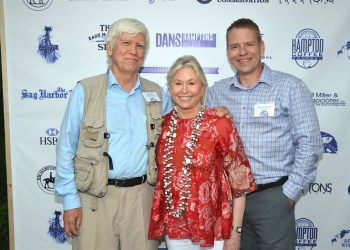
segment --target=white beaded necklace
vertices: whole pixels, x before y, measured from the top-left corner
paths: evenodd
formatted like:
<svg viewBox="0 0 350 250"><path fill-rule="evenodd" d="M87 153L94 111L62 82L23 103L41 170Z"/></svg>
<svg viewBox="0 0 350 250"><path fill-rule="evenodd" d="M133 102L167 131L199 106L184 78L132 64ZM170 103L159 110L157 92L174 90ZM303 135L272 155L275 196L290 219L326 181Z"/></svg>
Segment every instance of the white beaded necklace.
<svg viewBox="0 0 350 250"><path fill-rule="evenodd" d="M164 159L163 163L165 167L164 174L164 186L166 201L165 199L167 212L174 217L180 217L180 216L186 208L188 204L191 182L191 171L190 167L192 163L193 152L196 146L200 132L201 128L201 123L203 119L204 112L204 108L205 107L201 106L198 111L194 121L193 129L189 140L186 145L186 151L184 157L180 185L181 183L180 192L180 202L179 206L176 210L174 204L171 191L172 189L172 179L174 171L173 165L174 142L177 135L176 133L178 120L178 112L175 108L172 112L169 129L166 136L166 141L164 153Z"/></svg>

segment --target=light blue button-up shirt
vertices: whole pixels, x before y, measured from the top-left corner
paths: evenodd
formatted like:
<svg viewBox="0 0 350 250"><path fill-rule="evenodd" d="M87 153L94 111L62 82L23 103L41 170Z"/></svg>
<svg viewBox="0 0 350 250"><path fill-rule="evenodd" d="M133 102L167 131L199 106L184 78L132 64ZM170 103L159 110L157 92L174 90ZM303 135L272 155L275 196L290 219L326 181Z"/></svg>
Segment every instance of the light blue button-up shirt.
<svg viewBox="0 0 350 250"><path fill-rule="evenodd" d="M109 170L109 178L127 178L138 177L146 174L147 166L148 154L146 146L147 142L146 116L145 112L143 92L140 80L140 78L130 92L128 93L121 87L109 69L108 74L106 101L106 123L107 131L110 135L109 141L108 152L113 160L113 170ZM78 143L80 128L83 116L84 106L84 88L79 82L73 90L69 100L61 126L60 133L57 144L55 190L56 194L64 197L64 210L76 208L81 206L78 192L75 186L74 175L74 166L73 161ZM169 93L164 89L162 89L162 111L163 115L169 112L172 108L172 103Z"/></svg>
<svg viewBox="0 0 350 250"><path fill-rule="evenodd" d="M283 176L289 176L288 180L283 186L284 193L293 200L297 200L303 188L315 178L318 158L323 151L323 145L316 113L311 94L305 83L300 79L285 73L272 70L265 63L264 68L257 85L247 89L239 83L237 76L227 78L215 83L208 91L206 107L226 106L233 115L233 119L244 145L256 182L262 184L276 181Z"/></svg>

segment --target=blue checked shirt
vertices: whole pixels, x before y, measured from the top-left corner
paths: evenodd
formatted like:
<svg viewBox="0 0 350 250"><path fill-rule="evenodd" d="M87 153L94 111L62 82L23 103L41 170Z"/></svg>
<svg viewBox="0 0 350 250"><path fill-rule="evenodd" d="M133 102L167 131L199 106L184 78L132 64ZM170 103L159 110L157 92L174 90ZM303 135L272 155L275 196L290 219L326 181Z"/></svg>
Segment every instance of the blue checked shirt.
<svg viewBox="0 0 350 250"><path fill-rule="evenodd" d="M324 150L317 116L310 91L302 80L285 73L272 70L265 63L258 84L248 89L240 84L236 76L220 80L208 89L206 107L226 106L233 115L233 119L243 143L257 184L261 184L273 182L284 176L289 176L288 180L283 186L283 193L293 200L297 200L301 194L302 189L306 186L315 178L318 159Z"/></svg>
<svg viewBox="0 0 350 250"><path fill-rule="evenodd" d="M113 160L114 169L109 171L109 178L129 178L141 176L146 173L148 154L146 146L147 142L146 117L144 105L144 98L142 94L142 87L139 79L133 89L128 93L124 91L116 80L110 69L108 73L106 103L106 124L108 133L110 134L108 152ZM56 166L55 189L56 194L64 197L64 210L76 208L81 206L78 192L75 186L74 175L74 166L73 161L77 147L84 108L84 88L79 82L75 87L69 100L61 126L60 134L56 150ZM170 96L168 92L162 89L162 111L164 115L172 109L172 104Z"/></svg>

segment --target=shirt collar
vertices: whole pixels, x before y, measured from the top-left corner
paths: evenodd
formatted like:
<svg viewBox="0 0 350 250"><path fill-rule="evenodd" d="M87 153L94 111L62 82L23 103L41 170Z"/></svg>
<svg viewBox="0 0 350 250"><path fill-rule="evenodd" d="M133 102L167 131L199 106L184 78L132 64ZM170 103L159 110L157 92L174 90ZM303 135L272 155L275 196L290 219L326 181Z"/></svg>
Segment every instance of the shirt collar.
<svg viewBox="0 0 350 250"><path fill-rule="evenodd" d="M272 83L273 82L269 81L271 70L264 62L263 65L263 70L258 81L258 84L252 87L253 88L259 84L264 83L268 85L271 85ZM241 85L239 81L238 76L236 73L234 77L233 76L233 81L232 85L236 87L236 88L245 89L247 89Z"/></svg>
<svg viewBox="0 0 350 250"><path fill-rule="evenodd" d="M111 68L109 68L107 72L107 84L108 88L112 88L114 86L112 85L116 85L121 89L122 89L119 83L116 79L112 72ZM139 88L143 91L141 83L140 77L139 75L137 81L135 85L131 91L132 92Z"/></svg>

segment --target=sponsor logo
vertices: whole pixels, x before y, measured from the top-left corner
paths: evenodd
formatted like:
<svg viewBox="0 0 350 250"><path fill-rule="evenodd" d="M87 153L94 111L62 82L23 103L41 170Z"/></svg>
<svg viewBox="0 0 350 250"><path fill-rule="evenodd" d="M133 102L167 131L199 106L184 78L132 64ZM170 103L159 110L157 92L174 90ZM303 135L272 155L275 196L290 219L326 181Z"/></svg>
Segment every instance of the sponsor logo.
<svg viewBox="0 0 350 250"><path fill-rule="evenodd" d="M47 63L54 63L58 60L60 56L58 50L59 49L58 45L54 45L51 41L51 37L50 33L51 33L53 28L48 26L45 26L44 30L44 34L39 36L38 41L39 39L39 43L37 53L43 58L44 58Z"/></svg>
<svg viewBox="0 0 350 250"><path fill-rule="evenodd" d="M296 220L296 245L297 249L304 250L309 249L313 249L313 247L317 246L318 228L316 228L312 222L308 219L304 218L301 218Z"/></svg>
<svg viewBox="0 0 350 250"><path fill-rule="evenodd" d="M305 193L307 192L311 194L312 193L330 194L332 193L332 183L310 183L308 189L306 190L303 189L302 192Z"/></svg>
<svg viewBox="0 0 350 250"><path fill-rule="evenodd" d="M40 169L37 175L37 183L40 189L44 192L50 194L54 194L54 185L55 179L56 167L51 165L49 165Z"/></svg>
<svg viewBox="0 0 350 250"><path fill-rule="evenodd" d="M53 0L23 0L24 4L30 9L36 11L42 11L46 9L52 4Z"/></svg>
<svg viewBox="0 0 350 250"><path fill-rule="evenodd" d="M344 229L342 230L334 236L335 237L331 239L331 244L333 245L337 245L345 248L349 248L350 246L350 230Z"/></svg>
<svg viewBox="0 0 350 250"><path fill-rule="evenodd" d="M321 131L321 135L323 140L324 146L324 151L322 152L332 154L336 154L338 150L337 143L337 142L333 136L327 133Z"/></svg>
<svg viewBox="0 0 350 250"><path fill-rule="evenodd" d="M57 244L63 244L67 242L68 241L68 237L65 233L64 231L64 227L60 224L62 224L62 218L61 220L62 212L60 211L56 211L53 213L53 217L49 219L48 223L49 223L48 235L53 239L54 239Z"/></svg>
<svg viewBox="0 0 350 250"><path fill-rule="evenodd" d="M329 107L330 106L334 107L341 106L346 106L346 104L344 100L339 98L339 93L332 93L318 92L314 92L316 93L312 93L312 95L313 101L316 106L325 106Z"/></svg>
<svg viewBox="0 0 350 250"><path fill-rule="evenodd" d="M330 4L334 4L335 0L280 0L280 4L325 4L329 3Z"/></svg>
<svg viewBox="0 0 350 250"><path fill-rule="evenodd" d="M49 128L46 130L46 134L49 136L40 137L39 139L40 141L40 145L56 145L57 143L57 137L59 133L59 131L55 128Z"/></svg>
<svg viewBox="0 0 350 250"><path fill-rule="evenodd" d="M169 67L141 67L139 71L141 73L151 73L160 74L164 74L168 73L169 69ZM219 72L218 68L212 67L203 67L203 70L205 74L219 74Z"/></svg>
<svg viewBox="0 0 350 250"><path fill-rule="evenodd" d="M337 57L342 56L343 56L345 52L347 53L347 57L350 61L350 40L348 41L343 45L341 47L337 52Z"/></svg>
<svg viewBox="0 0 350 250"><path fill-rule="evenodd" d="M324 43L324 39L321 39L319 35L315 30L307 28L299 32L296 36L296 38L292 39L292 59L296 61L299 66L306 69L309 69L315 66L318 62L318 61L323 59Z"/></svg>
<svg viewBox="0 0 350 250"><path fill-rule="evenodd" d="M156 33L156 47L210 47L215 48L216 46L216 34L214 33Z"/></svg>
<svg viewBox="0 0 350 250"><path fill-rule="evenodd" d="M93 34L91 34L88 38L89 41L96 44L97 48L97 50L104 51L106 50L106 41L105 41L108 29L109 29L110 25L101 24L100 26L99 24L99 29L97 33Z"/></svg>
<svg viewBox="0 0 350 250"><path fill-rule="evenodd" d="M36 92L32 92L26 89L23 89L21 92L21 99L31 99L35 100L54 99L65 99L69 98L69 94L70 94L72 90L69 90L69 91L63 88L59 87L56 88L58 89L51 91L49 91L45 89L40 89Z"/></svg>
<svg viewBox="0 0 350 250"><path fill-rule="evenodd" d="M197 0L199 3L203 4L207 4L211 2L213 0Z"/></svg>

